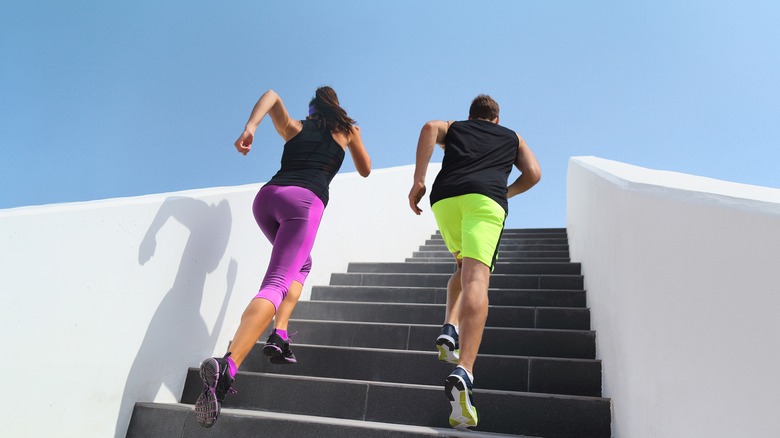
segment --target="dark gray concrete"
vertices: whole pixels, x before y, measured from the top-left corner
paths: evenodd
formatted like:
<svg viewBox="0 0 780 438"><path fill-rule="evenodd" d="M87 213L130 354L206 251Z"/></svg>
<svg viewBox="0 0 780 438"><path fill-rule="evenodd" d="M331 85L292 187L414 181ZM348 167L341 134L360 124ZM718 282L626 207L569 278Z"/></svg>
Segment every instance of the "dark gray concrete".
<svg viewBox="0 0 780 438"><path fill-rule="evenodd" d="M507 251L503 250L499 252L498 259L500 261L509 261L526 258L535 258L544 261L553 258L564 258L568 260L570 256L568 250L556 251ZM449 260L453 260L453 256L446 248L442 248L438 250L425 251L423 250L413 252L413 258L417 259L429 257L444 258Z"/></svg>
<svg viewBox="0 0 780 438"><path fill-rule="evenodd" d="M455 366L438 361L434 351L410 351L292 344L298 361L296 365L272 365L261 352L259 347L252 351L242 367L245 371L323 377L353 379L386 382L441 385L445 377ZM481 354L477 364L480 388L592 396L601 397L601 361L581 359L553 359L536 357ZM416 372L409 373L410 368Z"/></svg>
<svg viewBox="0 0 780 438"><path fill-rule="evenodd" d="M499 253L506 251L568 251L569 249L568 244L518 244L504 243L502 242L499 246ZM447 249L442 240L442 244L421 245L418 251L446 251Z"/></svg>
<svg viewBox="0 0 780 438"><path fill-rule="evenodd" d="M568 245L568 239L564 237L543 237L539 238L521 237L503 237L500 244L507 245L526 245L531 244L564 245ZM439 245L443 244L443 238L440 236L435 236L430 239L426 240L423 245Z"/></svg>
<svg viewBox="0 0 780 438"><path fill-rule="evenodd" d="M357 302L308 301L298 303L293 314L294 319L319 319L324 320L424 324L440 324L445 314L445 304L375 303ZM491 305L488 311L487 326L498 327L576 329L574 330L589 330L589 309L577 308L540 308L521 306L501 306Z"/></svg>
<svg viewBox="0 0 780 438"><path fill-rule="evenodd" d="M452 274L455 270L455 264L453 260L443 262L425 263L349 263L347 273L441 273ZM542 274L575 275L581 275L581 265L576 263L535 262L523 263L513 263L498 261L494 268L493 274L523 274L527 275Z"/></svg>
<svg viewBox="0 0 780 438"><path fill-rule="evenodd" d="M522 256L516 257L507 257L503 253L499 255L499 262L535 263L533 262L546 262L567 263L571 261L569 257L526 257ZM454 263L453 257L450 253L442 252L437 254L434 256L413 258L415 257L406 258L403 262L410 263L428 263L447 262Z"/></svg>
<svg viewBox="0 0 780 438"><path fill-rule="evenodd" d="M398 273L332 273L330 283L332 285L377 286L440 287L445 287L452 274L420 274ZM583 290L583 277L579 275L527 275L493 274L490 279L490 288L531 289L568 289Z"/></svg>
<svg viewBox="0 0 780 438"><path fill-rule="evenodd" d="M272 412L241 410L224 408L217 423L211 428L205 430L196 424L192 405L169 405L146 403L137 403L134 413L134 421L145 424L143 429L134 428L129 431L128 438L173 438L177 437L200 438L228 437L233 438L255 438L259 436L317 438L410 438L419 437L482 438L521 437L513 434L483 433L473 431L457 431L448 427L442 428L339 419ZM180 430L170 428L168 422L171 417L184 420Z"/></svg>
<svg viewBox="0 0 780 438"><path fill-rule="evenodd" d="M362 322L304 320L292 319L289 326L291 333L296 333L293 338L294 343L365 348L380 348L406 350L431 351L436 338L440 332L440 325L368 323ZM559 357L566 358L595 359L595 332L587 330L562 330L486 327L479 353L520 356Z"/></svg>
<svg viewBox="0 0 780 438"><path fill-rule="evenodd" d="M190 413L189 410L181 406L160 404L135 404L133 412L126 436L128 438L169 437L181 437L187 420ZM195 422L194 415L190 420Z"/></svg>
<svg viewBox="0 0 780 438"><path fill-rule="evenodd" d="M595 332L591 331L581 266L569 261L565 229L505 230L499 262L490 280L490 309L477 364L474 397L481 418L476 432L457 432L448 427L449 404L443 392L444 379L454 366L438 361L433 345L443 319L447 282L455 267L438 234L433 236L405 263L350 263L348 272L332 274L330 285L312 287L312 301L299 303L290 322L293 349L300 363L293 365L271 365L260 350L266 333L245 361L234 385L239 393L227 395L221 417L212 429L198 427L191 407L202 388L196 368L187 370L181 405L137 403L127 436L193 437L212 436L377 437L448 436L467 437L497 436L610 437L611 401L601 397L601 362L595 359Z"/></svg>
<svg viewBox="0 0 780 438"><path fill-rule="evenodd" d="M444 427L448 426L449 407L441 386L398 384L304 377L292 378L260 373L242 373L237 376L236 385L240 392L227 397L223 407L257 410L271 410L279 412L391 423ZM609 426L610 404L608 400L597 397L562 396L506 391L474 389L475 404L481 413L479 430L484 431L521 434L536 434L546 436L560 436L577 431L577 425L581 426L582 436L595 436ZM193 404L198 392L186 389L181 402ZM555 421L540 421L538 417L548 416L551 411L557 413L553 417ZM509 406L513 407L510 414L498 415ZM189 375L197 374L197 369L191 369ZM193 379L188 378L187 385L191 385Z"/></svg>
<svg viewBox="0 0 780 438"><path fill-rule="evenodd" d="M313 286L311 300L322 301L347 301L360 302L441 304L446 303L446 291L444 287L437 288L377 286ZM500 289L494 288L489 290L490 304L498 306L528 306L551 307L585 307L586 303L585 290L550 290L528 289Z"/></svg>

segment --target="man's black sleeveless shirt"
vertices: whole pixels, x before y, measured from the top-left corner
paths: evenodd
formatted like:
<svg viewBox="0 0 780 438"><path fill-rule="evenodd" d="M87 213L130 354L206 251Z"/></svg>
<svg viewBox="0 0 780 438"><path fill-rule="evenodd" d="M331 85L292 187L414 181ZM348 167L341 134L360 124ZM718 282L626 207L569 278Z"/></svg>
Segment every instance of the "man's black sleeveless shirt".
<svg viewBox="0 0 780 438"><path fill-rule="evenodd" d="M309 189L327 205L329 198L329 184L340 168L345 156L344 150L332 137L330 133L321 131L314 120L302 120L303 129L285 144L281 160L281 168L266 185L297 186Z"/></svg>
<svg viewBox="0 0 780 438"><path fill-rule="evenodd" d="M482 194L494 200L508 213L507 190L507 182L516 158L519 140L515 132L507 128L485 120L466 120L452 123L448 129L445 139L444 155L441 169L436 178L431 191L430 198L431 205L442 199L468 194Z"/></svg>

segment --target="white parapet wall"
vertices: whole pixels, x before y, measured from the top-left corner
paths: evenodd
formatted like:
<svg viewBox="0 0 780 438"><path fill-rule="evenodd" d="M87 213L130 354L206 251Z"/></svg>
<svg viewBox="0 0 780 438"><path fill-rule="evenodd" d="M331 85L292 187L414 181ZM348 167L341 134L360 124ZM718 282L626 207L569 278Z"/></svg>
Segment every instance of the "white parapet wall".
<svg viewBox="0 0 780 438"><path fill-rule="evenodd" d="M613 432L615 437L780 437L780 316L780 277L780 190L726 182L676 173L651 170L593 157L578 157L570 159L567 183L567 222L572 260L582 263L593 327L597 332L597 355L603 362L604 395L613 399Z"/></svg>
<svg viewBox="0 0 780 438"><path fill-rule="evenodd" d="M236 328L243 309L257 291L268 262L270 247L254 222L250 206L261 183L238 187L218 188L88 202L0 210L0 327L6 367L0 411L4 437L124 437L134 401L179 401L188 367L197 366L203 357L223 354ZM308 299L312 285L328 284L332 272L345 272L349 261L403 261L437 229L429 208L420 216L413 215L406 198L412 182L413 166L375 170L366 180L355 173L337 175L331 186L331 196L312 255L314 263L302 299ZM428 170L431 181L440 166L436 164Z"/></svg>

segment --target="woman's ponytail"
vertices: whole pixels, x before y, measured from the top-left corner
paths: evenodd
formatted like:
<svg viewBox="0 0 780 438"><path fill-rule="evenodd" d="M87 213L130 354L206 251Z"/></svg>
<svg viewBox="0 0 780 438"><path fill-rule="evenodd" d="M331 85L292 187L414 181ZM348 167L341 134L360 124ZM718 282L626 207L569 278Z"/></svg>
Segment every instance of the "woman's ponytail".
<svg viewBox="0 0 780 438"><path fill-rule="evenodd" d="M316 121L320 129L329 131L333 131L345 134L349 134L353 125L357 123L355 120L349 117L344 109L340 107L338 98L334 90L328 86L324 86L317 89L314 96L309 105L309 114L312 119Z"/></svg>

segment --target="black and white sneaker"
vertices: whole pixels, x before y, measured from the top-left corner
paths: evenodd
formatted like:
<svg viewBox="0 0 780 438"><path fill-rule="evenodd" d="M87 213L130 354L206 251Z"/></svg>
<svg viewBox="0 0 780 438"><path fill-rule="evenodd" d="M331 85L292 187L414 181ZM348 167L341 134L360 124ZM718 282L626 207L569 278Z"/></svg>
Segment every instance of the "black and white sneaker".
<svg viewBox="0 0 780 438"><path fill-rule="evenodd" d="M231 387L235 379L230 376L227 358L231 353L227 353L223 358L219 358L213 357L205 359L201 364L200 369L200 377L203 383L204 387L202 392L195 403L195 415L198 422L203 427L208 428L212 426L216 421L219 415L222 403L226 394L229 392L233 393L237 392Z"/></svg>
<svg viewBox="0 0 780 438"><path fill-rule="evenodd" d="M445 362L453 364L458 364L459 360L459 337L457 332L452 324L445 324L442 328L442 330L436 341L436 347L439 353L438 359Z"/></svg>
<svg viewBox="0 0 780 438"><path fill-rule="evenodd" d="M477 410L473 401L473 390L471 380L464 369L458 367L446 378L445 385L445 393L451 405L452 410L449 419L450 426L459 430L466 430L471 427L476 427L478 422Z"/></svg>
<svg viewBox="0 0 780 438"><path fill-rule="evenodd" d="M289 340L284 340L281 336L276 333L276 329L274 329L262 349L264 354L269 357L269 362L273 364L294 364L298 362L291 350Z"/></svg>

